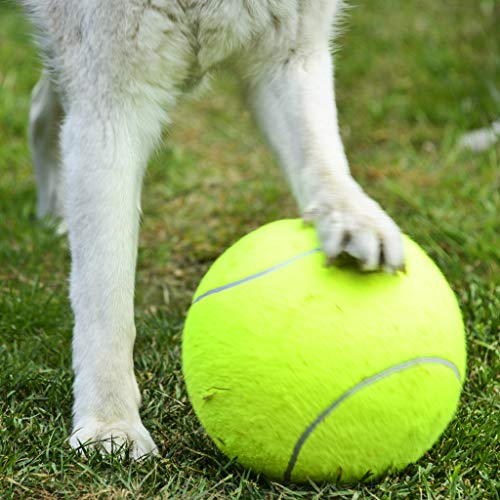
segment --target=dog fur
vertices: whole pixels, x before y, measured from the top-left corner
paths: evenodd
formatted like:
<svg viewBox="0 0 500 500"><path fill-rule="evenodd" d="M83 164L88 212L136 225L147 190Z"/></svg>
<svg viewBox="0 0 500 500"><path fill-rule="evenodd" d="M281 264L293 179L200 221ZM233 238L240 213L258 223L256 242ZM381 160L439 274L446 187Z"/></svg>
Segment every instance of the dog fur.
<svg viewBox="0 0 500 500"><path fill-rule="evenodd" d="M74 388L73 433L69 443L77 448L89 442L106 450L128 442L132 456L137 458L157 451L139 416L140 395L134 374L133 349L135 334L133 303L142 178L150 155L159 142L162 127L169 123L172 110L182 97L200 85L212 69L224 63L238 74L254 115L283 168L304 219L315 224L325 254L332 259L344 251L356 257L365 269L385 268L394 271L404 264L402 240L398 227L376 202L367 196L351 176L337 124L330 44L335 20L341 7L338 0L28 0L22 1L38 29L38 38L47 68L33 93L30 120L30 141L38 188L38 216L53 215L64 218L68 230L72 259L70 293L75 319L73 347Z"/></svg>

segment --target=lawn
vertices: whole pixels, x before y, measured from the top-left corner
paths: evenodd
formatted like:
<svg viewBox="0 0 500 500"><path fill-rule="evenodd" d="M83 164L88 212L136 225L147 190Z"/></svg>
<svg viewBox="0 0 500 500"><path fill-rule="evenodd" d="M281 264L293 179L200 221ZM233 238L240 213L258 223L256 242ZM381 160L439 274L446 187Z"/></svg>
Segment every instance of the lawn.
<svg viewBox="0 0 500 500"><path fill-rule="evenodd" d="M143 196L143 215L137 276L136 319L138 334L135 356L138 379L144 398L142 417L160 447L161 458L139 463L94 455L81 459L66 444L71 422L71 366L70 351L72 318L68 297L69 254L66 239L55 234L53 226L35 221L35 190L26 136L30 92L42 68L30 38L29 26L16 6L0 1L0 498L232 498L259 499L334 498L349 499L428 498L499 499L500 348L499 344L500 150L494 147L477 155L458 147L461 134L500 118L499 5L495 0L410 0L398 3L381 0L357 2L349 12L337 49L337 92L342 133L354 173L362 185L437 262L458 296L467 328L468 374L457 415L438 443L417 463L377 482L347 486L325 484L281 485L240 469L221 455L201 429L187 398L179 358L182 325L192 293L209 264L236 239L267 221L298 215L285 182L252 123L230 75L217 75L211 93L178 109L174 126L165 137L164 145L150 163Z"/></svg>

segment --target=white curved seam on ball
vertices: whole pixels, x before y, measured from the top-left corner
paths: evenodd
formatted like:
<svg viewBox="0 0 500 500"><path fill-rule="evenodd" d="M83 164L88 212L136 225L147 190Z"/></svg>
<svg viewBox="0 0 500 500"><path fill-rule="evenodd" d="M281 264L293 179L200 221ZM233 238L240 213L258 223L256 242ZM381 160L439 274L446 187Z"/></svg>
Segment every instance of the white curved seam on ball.
<svg viewBox="0 0 500 500"><path fill-rule="evenodd" d="M372 384L391 375L420 364L431 363L440 364L446 366L452 370L461 385L462 379L458 367L452 362L446 359L437 357L420 357L393 366L385 370L363 380L353 387L342 394L309 425L300 437L295 445L287 468L284 475L285 481L290 481L292 473L302 447L308 438L319 424L341 404L341 403L367 386Z"/></svg>
<svg viewBox="0 0 500 500"><path fill-rule="evenodd" d="M271 267L259 272L221 286L211 289L197 297L192 304L195 304L207 296L215 294L261 277L287 266L303 258L321 251L320 247L299 254L285 261L272 266Z"/></svg>

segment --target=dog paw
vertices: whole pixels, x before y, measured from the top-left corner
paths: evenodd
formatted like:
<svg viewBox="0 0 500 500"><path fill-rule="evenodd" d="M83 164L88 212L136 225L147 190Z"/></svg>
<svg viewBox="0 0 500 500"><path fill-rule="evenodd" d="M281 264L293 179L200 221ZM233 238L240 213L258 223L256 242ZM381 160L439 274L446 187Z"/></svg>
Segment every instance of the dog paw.
<svg viewBox="0 0 500 500"><path fill-rule="evenodd" d="M381 268L391 272L404 269L404 251L401 231L395 223L376 202L366 195L357 184L353 184L341 195L318 193L314 202L307 207L303 215L304 220L315 224L321 245L329 261L333 261L345 252L360 261L362 270L375 270Z"/></svg>
<svg viewBox="0 0 500 500"><path fill-rule="evenodd" d="M110 423L103 423L96 421L89 421L76 426L74 431L70 439L70 445L80 453L84 454L86 450L90 449L99 450L102 454L117 453L121 455L129 454L130 458L137 460L145 458L152 455L158 455L158 450L149 433L140 421L135 423L130 423L121 421Z"/></svg>

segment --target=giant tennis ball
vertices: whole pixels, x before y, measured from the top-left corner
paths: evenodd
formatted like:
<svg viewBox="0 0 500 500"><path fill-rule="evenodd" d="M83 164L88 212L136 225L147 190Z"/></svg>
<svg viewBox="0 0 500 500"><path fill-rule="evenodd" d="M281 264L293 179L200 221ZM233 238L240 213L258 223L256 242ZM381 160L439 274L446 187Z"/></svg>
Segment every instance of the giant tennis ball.
<svg viewBox="0 0 500 500"><path fill-rule="evenodd" d="M222 451L242 464L273 479L302 482L308 479L350 482L404 467L420 458L440 436L455 412L465 374L464 328L455 296L437 267L416 243L405 237L407 273L363 273L351 268L325 267L325 257L319 250L315 231L298 220L283 220L264 226L244 237L224 253L212 266L198 287L186 321L183 339L183 368L189 396L196 413L209 435Z"/></svg>

